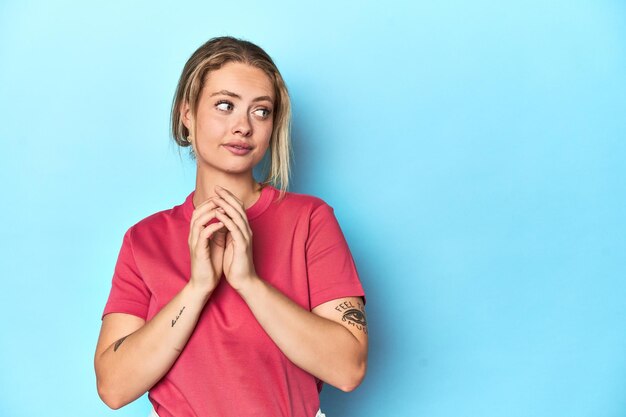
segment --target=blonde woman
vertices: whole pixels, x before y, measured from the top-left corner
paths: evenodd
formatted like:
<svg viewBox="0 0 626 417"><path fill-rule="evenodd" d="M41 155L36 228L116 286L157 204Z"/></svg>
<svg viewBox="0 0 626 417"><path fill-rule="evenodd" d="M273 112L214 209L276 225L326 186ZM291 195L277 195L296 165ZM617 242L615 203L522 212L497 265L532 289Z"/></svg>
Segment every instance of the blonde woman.
<svg viewBox="0 0 626 417"><path fill-rule="evenodd" d="M145 218L126 230L113 276L111 291L103 313L102 325L95 355L95 368L99 395L110 408L118 409L148 392L153 407L152 415L161 417L258 416L320 417L319 394L324 382L348 392L359 386L366 372L368 343L364 293L353 260L332 208L318 197L287 192L290 155L290 101L285 83L271 58L258 46L234 37L213 38L193 53L182 71L172 108L172 134L180 147L190 147L197 164L196 187L180 205ZM271 163L265 179L259 183L254 178L253 169L268 151Z"/></svg>

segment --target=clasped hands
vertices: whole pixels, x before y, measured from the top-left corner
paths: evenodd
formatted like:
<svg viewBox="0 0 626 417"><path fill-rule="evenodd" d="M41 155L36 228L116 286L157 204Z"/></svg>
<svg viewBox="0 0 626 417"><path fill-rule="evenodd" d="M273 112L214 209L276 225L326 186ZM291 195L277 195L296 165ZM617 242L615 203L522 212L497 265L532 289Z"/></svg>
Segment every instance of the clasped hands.
<svg viewBox="0 0 626 417"><path fill-rule="evenodd" d="M226 279L235 290L239 291L247 284L257 278L253 262L252 249L252 234L242 202L229 191L216 185L215 190L217 195L210 198L198 205L192 214L188 244L190 249L191 271L190 283L205 291L212 292L218 284L223 272ZM219 221L205 226L209 221L215 218Z"/></svg>

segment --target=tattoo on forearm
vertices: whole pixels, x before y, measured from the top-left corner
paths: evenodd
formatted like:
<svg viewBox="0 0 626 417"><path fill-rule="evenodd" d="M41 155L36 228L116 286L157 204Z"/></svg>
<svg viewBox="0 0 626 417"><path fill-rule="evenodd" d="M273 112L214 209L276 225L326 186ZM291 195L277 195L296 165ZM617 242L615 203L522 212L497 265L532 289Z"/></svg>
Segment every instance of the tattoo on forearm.
<svg viewBox="0 0 626 417"><path fill-rule="evenodd" d="M181 315L182 315L182 313L185 308L185 306L183 306L183 307L180 311L179 313L174 320L171 321L171 327L173 327L176 323Z"/></svg>
<svg viewBox="0 0 626 417"><path fill-rule="evenodd" d="M352 326L353 326L367 334L367 322L366 317L364 313L364 308L362 304L357 302L355 306L351 301L347 301L342 303L335 307L338 312L343 313L342 317L342 321L347 323Z"/></svg>
<svg viewBox="0 0 626 417"><path fill-rule="evenodd" d="M117 351L120 346L128 336L128 335L123 337L116 342L114 346L114 352Z"/></svg>

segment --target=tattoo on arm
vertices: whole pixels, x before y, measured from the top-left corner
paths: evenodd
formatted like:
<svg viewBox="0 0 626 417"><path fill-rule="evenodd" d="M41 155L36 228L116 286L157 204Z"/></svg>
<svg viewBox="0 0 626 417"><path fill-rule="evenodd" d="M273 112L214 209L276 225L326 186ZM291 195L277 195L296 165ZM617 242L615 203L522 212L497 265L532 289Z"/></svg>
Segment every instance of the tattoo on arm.
<svg viewBox="0 0 626 417"><path fill-rule="evenodd" d="M343 314L342 321L344 321L348 320L364 326L367 324L365 316L360 310L356 309L350 309Z"/></svg>
<svg viewBox="0 0 626 417"><path fill-rule="evenodd" d="M364 313L364 309L362 304L357 302L357 307L351 301L347 301L342 303L335 307L338 312L342 313L342 321L347 323L352 326L353 326L367 334L367 322L366 317Z"/></svg>
<svg viewBox="0 0 626 417"><path fill-rule="evenodd" d="M114 348L114 352L116 352L120 346L129 335L123 337L116 342L115 343ZM179 313L176 317L174 321L173 319L171 323L172 328L176 323L185 308L185 306L183 306Z"/></svg>
<svg viewBox="0 0 626 417"><path fill-rule="evenodd" d="M114 346L114 352L117 351L120 346L129 335L123 337L116 342Z"/></svg>
<svg viewBox="0 0 626 417"><path fill-rule="evenodd" d="M179 318L182 314L182 313L185 308L185 306L183 306L179 313L174 320L171 321L171 327L173 327L175 325Z"/></svg>

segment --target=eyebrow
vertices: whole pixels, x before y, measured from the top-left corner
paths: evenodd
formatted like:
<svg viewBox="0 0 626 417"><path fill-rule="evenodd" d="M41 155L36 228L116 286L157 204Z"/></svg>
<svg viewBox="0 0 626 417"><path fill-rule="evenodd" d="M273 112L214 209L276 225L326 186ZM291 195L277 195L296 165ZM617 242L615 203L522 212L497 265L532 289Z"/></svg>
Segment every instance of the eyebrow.
<svg viewBox="0 0 626 417"><path fill-rule="evenodd" d="M236 93L226 90L221 90L211 94L210 97L212 97L218 95L224 95L239 99L243 98L242 97ZM252 100L253 102L264 101L268 101L273 103L273 101L270 96L260 96L258 97L257 97Z"/></svg>

